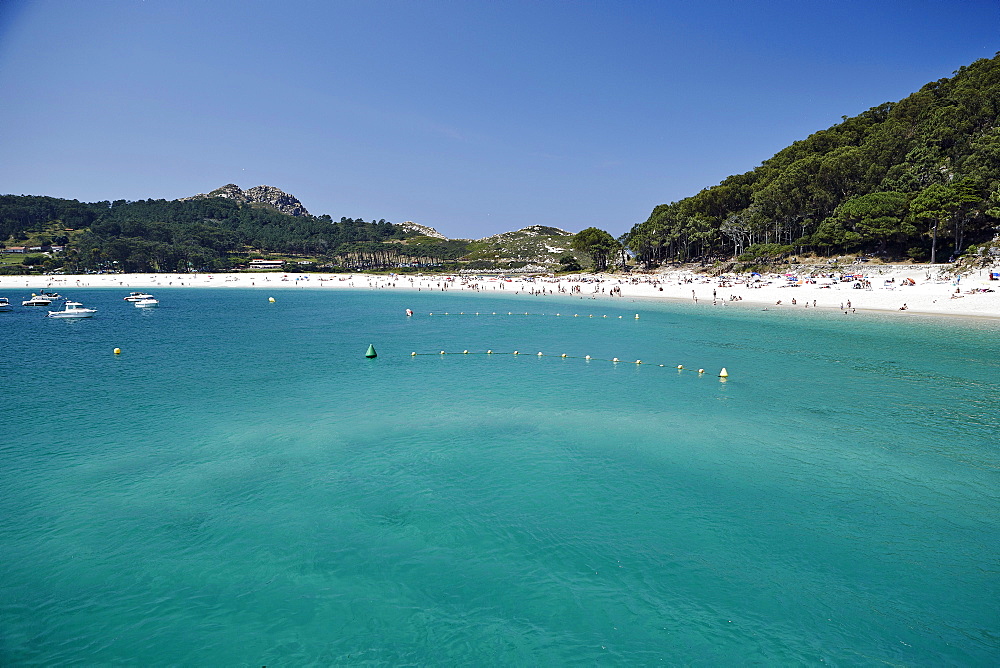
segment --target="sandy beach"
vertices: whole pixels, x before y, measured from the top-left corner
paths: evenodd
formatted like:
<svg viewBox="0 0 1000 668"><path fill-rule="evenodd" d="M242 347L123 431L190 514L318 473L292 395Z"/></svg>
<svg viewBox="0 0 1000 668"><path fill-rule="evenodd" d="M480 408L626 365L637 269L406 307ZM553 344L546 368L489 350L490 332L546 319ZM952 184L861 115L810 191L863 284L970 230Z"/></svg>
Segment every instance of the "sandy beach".
<svg viewBox="0 0 1000 668"><path fill-rule="evenodd" d="M248 288L275 290L306 289L381 289L425 291L464 291L491 292L537 298L558 295L601 300L653 299L681 300L709 308L753 305L768 309L798 309L855 314L870 311L957 316L1000 318L1000 281L990 280L991 272L1000 271L1000 267L977 269L956 276L926 265L852 265L836 272L820 271L792 274L736 275L710 277L685 270L648 274L587 274L559 277L505 277L481 276L260 273L218 274L128 274L41 276L0 276L0 297L7 297L14 305L40 290L71 293L74 288L118 288L124 291L175 287Z"/></svg>

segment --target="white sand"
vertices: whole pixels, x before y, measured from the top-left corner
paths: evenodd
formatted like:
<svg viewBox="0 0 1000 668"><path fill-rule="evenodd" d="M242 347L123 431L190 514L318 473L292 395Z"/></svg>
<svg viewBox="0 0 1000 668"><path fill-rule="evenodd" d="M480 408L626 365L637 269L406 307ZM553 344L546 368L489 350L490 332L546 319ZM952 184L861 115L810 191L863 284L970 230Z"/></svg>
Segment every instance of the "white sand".
<svg viewBox="0 0 1000 668"><path fill-rule="evenodd" d="M590 275L536 279L452 276L368 275L270 273L244 274L123 274L64 276L0 276L0 294L15 304L41 288L71 296L73 288L119 288L123 292L171 287L256 288L272 290L334 288L440 291L467 290L540 298L554 294L601 300L656 299L682 300L708 308L755 305L769 309L809 309L847 311L853 314L869 311L889 311L901 314L927 314L1000 318L1000 281L989 281L990 268L966 272L957 280L937 267L925 266L854 265L833 277L798 275L803 281L793 287L785 275L745 276L716 279L681 271L629 276L611 275ZM838 280L843 272L864 275L864 289L853 288L857 283ZM997 292L980 292L986 288Z"/></svg>

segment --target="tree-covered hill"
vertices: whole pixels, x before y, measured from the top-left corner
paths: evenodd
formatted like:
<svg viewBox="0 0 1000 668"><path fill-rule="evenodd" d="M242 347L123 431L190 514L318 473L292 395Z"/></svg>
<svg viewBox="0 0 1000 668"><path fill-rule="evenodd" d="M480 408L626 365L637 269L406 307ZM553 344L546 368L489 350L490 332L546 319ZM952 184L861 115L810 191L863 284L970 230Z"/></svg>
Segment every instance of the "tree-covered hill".
<svg viewBox="0 0 1000 668"><path fill-rule="evenodd" d="M347 218L335 221L328 215L315 216L301 213L284 213L269 204L210 194L179 200L106 201L91 203L37 196L0 196L0 246L35 247L45 252L0 255L0 273L61 270L70 273L93 271L152 272L220 271L245 267L251 258L265 257L289 260L285 268L335 270L420 269L509 271L531 266L552 270L565 266L561 259L569 252L568 232L538 225L481 240L447 239L423 235L411 226ZM66 247L59 252L47 250L53 245Z"/></svg>
<svg viewBox="0 0 1000 668"><path fill-rule="evenodd" d="M959 69L952 77L929 83L902 101L883 104L792 144L750 172L733 176L690 197L654 208L648 220L635 226L625 237L627 246L648 266L670 261L741 256L748 260L777 252L813 252L824 255L859 252L934 261L967 251L968 246L993 240L1000 218L1000 54Z"/></svg>
<svg viewBox="0 0 1000 668"><path fill-rule="evenodd" d="M270 253L289 256L308 256L329 263L365 244L382 244L414 235L384 220L368 222L347 218L334 222L329 216L287 215L274 209L214 196L180 201L154 200L84 203L47 197L0 195L0 233L8 246L21 242L43 246L53 244L69 246L64 252L46 258L47 268L63 267L67 272L113 270L132 272L159 271L215 271L243 265L251 255Z"/></svg>
<svg viewBox="0 0 1000 668"><path fill-rule="evenodd" d="M540 225L533 225L518 230L504 233L469 242L464 258L469 260L473 268L494 266L502 268L517 268L528 266L549 268L559 263L560 259L568 253L573 255L572 242L573 234L557 228Z"/></svg>

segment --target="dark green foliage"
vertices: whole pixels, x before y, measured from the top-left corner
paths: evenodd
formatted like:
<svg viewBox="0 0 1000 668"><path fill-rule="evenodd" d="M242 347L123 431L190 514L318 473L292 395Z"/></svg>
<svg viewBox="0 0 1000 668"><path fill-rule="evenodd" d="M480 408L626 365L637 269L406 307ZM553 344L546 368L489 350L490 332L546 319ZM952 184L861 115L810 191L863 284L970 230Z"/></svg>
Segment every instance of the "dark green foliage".
<svg viewBox="0 0 1000 668"><path fill-rule="evenodd" d="M77 229L89 226L96 217L96 205L83 204L75 200L67 200L41 196L25 196L3 195L0 199L0 240L5 240L11 237L20 241L27 239L26 231L39 228L52 220L61 220L65 227Z"/></svg>
<svg viewBox="0 0 1000 668"><path fill-rule="evenodd" d="M572 240L572 248L584 252L590 255L594 263L594 271L603 271L607 269L609 260L621 245L608 232L594 227L589 227L576 234Z"/></svg>
<svg viewBox="0 0 1000 668"><path fill-rule="evenodd" d="M583 269L574 255L570 253L567 253L559 258L560 267L560 271L567 272L580 271Z"/></svg>
<svg viewBox="0 0 1000 668"><path fill-rule="evenodd" d="M930 257L934 259L943 246L950 255L962 252L967 244L991 240L1000 217L1000 54L959 69L952 78L932 82L899 103L886 103L792 144L752 171L727 178L724 182L678 202L657 206L646 221L635 226L626 237L627 246L645 264L741 256L754 244L790 245L799 251L884 253L896 257Z"/></svg>
<svg viewBox="0 0 1000 668"><path fill-rule="evenodd" d="M895 191L871 193L847 199L839 205L832 215L819 225L811 240L813 245L852 250L857 248L877 246L877 253L885 252L888 244L894 243L894 255L898 255L906 239L916 234L916 228L909 221L909 195Z"/></svg>
<svg viewBox="0 0 1000 668"><path fill-rule="evenodd" d="M73 272L92 271L159 272L218 271L244 264L249 256L264 253L320 257L333 261L356 254L359 248L386 246L385 241L405 239L413 234L383 220L369 222L347 218L334 222L327 216L289 216L266 207L254 207L223 198L202 198L183 201L151 200L129 202L122 200L89 204L46 197L24 196L2 196L0 200L0 234L17 238L26 232L57 221L67 228L90 228L77 238L70 249L60 257L65 268ZM69 237L59 236L58 241L69 242Z"/></svg>
<svg viewBox="0 0 1000 668"><path fill-rule="evenodd" d="M758 263L771 263L792 253L794 248L790 245L770 244L753 244L738 258L741 262Z"/></svg>

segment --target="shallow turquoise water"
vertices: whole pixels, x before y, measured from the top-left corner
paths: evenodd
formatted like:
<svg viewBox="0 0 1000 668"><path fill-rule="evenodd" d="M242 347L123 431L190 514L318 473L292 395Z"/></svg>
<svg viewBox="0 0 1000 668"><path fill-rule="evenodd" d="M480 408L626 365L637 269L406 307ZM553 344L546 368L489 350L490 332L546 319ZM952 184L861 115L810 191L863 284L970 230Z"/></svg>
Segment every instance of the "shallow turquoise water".
<svg viewBox="0 0 1000 668"><path fill-rule="evenodd" d="M122 301L125 290L76 290L71 296L101 311L93 320L57 321L24 307L0 315L5 354L0 457L0 665L464 665L675 664L990 665L999 662L1000 484L999 323L547 298L420 292L313 290L264 291L160 289L161 308L147 313ZM417 355L443 350L523 352L519 355ZM380 352L374 361L363 358L369 342ZM579 360L583 355L645 364Z"/></svg>

